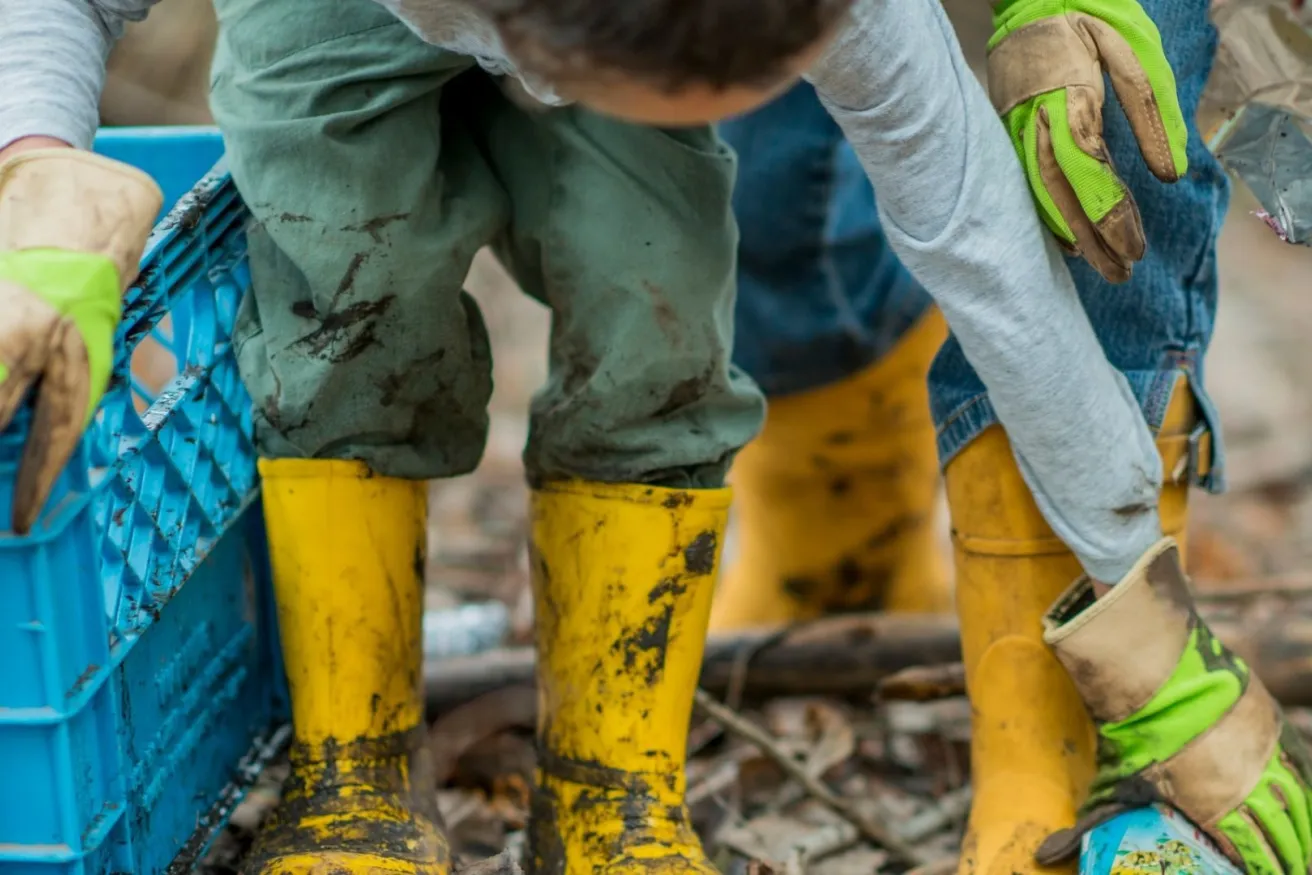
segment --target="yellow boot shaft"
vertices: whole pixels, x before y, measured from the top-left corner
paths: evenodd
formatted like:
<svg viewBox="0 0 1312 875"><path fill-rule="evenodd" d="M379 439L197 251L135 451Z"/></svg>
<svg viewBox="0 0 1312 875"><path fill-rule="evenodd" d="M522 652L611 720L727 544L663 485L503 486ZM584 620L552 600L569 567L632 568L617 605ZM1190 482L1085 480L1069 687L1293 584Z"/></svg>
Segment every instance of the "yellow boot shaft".
<svg viewBox="0 0 1312 875"><path fill-rule="evenodd" d="M1042 639L1042 615L1082 571L1076 559L1046 524L1020 474L1003 430L995 425L977 438L947 466L946 482L954 535L957 611L960 618L963 656L972 708L972 751L973 805L960 863L961 875L1015 875L1045 871L1034 862L1033 854L1048 833L1072 825L1095 772L1095 731L1074 685ZM1168 473L1160 504L1164 528L1175 537L1183 537L1188 481L1177 461L1185 454L1188 436L1196 419L1193 395L1183 385L1175 392L1157 441ZM1058 870L1073 874L1074 866Z"/></svg>
<svg viewBox="0 0 1312 875"><path fill-rule="evenodd" d="M946 480L954 532L957 610L960 617L963 657L972 709L972 750L973 804L961 859L962 875L1015 875L1038 870L1032 855L1048 833L1071 824L1094 772L1094 729L1067 674L1042 641L1041 616L1081 571L1078 562L1045 524L1014 462L1006 436L996 425L977 437L947 467Z"/></svg>
<svg viewBox="0 0 1312 875"><path fill-rule="evenodd" d="M949 569L935 537L935 511L939 477L934 428L929 410L927 376L931 363L946 336L946 325L937 310L931 310L886 357L862 372L821 389L771 400L763 433L738 455L732 473L739 548L715 599L711 627L717 631L809 619L831 612L878 609L907 612L938 612L950 609Z"/></svg>
<svg viewBox="0 0 1312 875"><path fill-rule="evenodd" d="M422 624L426 497L424 484L373 475L363 464L345 461L277 460L260 462L280 636L293 713L292 770L279 808L263 828L245 871L259 875L395 875L444 875L448 870L448 848L437 828L435 789L422 742Z"/></svg>
<svg viewBox="0 0 1312 875"><path fill-rule="evenodd" d="M532 812L530 863L532 875L574 875L581 872L630 873L714 872L689 824L684 804L686 747L693 697L700 671L711 598L729 504L729 490L673 490L647 486L572 482L552 484L534 493L532 505L532 568L537 630L539 706L539 771Z"/></svg>
<svg viewBox="0 0 1312 875"><path fill-rule="evenodd" d="M313 745L327 741L379 736L412 729L422 718L421 675L414 655L422 653L423 576L426 506L424 483L373 476L362 463L340 461L280 460L260 463L281 640L291 696L296 740Z"/></svg>

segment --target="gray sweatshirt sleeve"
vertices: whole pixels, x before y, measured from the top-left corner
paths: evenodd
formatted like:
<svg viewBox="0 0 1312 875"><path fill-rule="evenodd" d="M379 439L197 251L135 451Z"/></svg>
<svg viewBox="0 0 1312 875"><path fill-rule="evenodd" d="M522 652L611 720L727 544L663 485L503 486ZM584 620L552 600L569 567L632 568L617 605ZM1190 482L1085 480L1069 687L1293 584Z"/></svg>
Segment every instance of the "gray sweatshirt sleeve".
<svg viewBox="0 0 1312 875"><path fill-rule="evenodd" d="M1118 581L1161 533L1156 507L1162 472L1153 439L1126 380L1106 359L1083 310L1060 252L1038 219L1020 164L989 100L968 67L939 0L858 0L852 22L807 75L859 156L877 192L881 218L893 249L938 303L952 331L986 387L1023 474L1045 518L1094 578L1107 582Z"/></svg>
<svg viewBox="0 0 1312 875"><path fill-rule="evenodd" d="M99 100L104 83L106 59L114 42L121 36L126 22L142 20L156 0L0 0L0 149L25 136L48 136L82 148L90 147L99 119Z"/></svg>

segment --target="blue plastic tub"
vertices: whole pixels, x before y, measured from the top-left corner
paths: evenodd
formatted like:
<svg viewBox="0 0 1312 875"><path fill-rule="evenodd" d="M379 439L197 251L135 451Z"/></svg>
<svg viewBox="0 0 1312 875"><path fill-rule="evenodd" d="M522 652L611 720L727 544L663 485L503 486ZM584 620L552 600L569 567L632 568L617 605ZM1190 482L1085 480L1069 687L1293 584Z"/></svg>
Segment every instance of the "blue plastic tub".
<svg viewBox="0 0 1312 875"><path fill-rule="evenodd" d="M283 736L286 711L269 588L248 398L238 377L230 336L240 296L248 285L244 229L248 216L224 168L222 141L213 129L109 129L99 136L96 150L142 167L159 181L169 204L146 247L141 278L126 297L113 380L93 427L63 475L31 536L10 534L10 506L25 417L0 438L0 874L28 875L185 872L201 854ZM133 352L143 344L160 344L175 373L158 394L136 383L129 370Z"/></svg>

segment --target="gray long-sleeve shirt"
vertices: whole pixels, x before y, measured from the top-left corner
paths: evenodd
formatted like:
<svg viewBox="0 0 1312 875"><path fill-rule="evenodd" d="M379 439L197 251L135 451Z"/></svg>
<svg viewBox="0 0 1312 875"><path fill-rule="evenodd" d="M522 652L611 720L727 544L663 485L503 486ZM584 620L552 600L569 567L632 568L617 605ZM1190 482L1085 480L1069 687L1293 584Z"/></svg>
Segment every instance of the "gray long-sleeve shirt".
<svg viewBox="0 0 1312 875"><path fill-rule="evenodd" d="M878 192L881 216L892 247L939 304L953 332L985 384L1023 472L1045 517L1093 577L1110 583L1120 579L1161 533L1155 506L1163 472L1151 435L1123 376L1111 367L1098 344L1055 244L1039 223L1021 168L987 98L965 62L938 0L859 0L851 21L807 75L856 150ZM46 135L85 148L94 134L106 55L126 22L143 18L155 0L0 0L0 147L26 135ZM518 75L489 24L457 0L379 0L426 40L477 59L491 73ZM520 77L527 91L547 103L557 102L549 86Z"/></svg>

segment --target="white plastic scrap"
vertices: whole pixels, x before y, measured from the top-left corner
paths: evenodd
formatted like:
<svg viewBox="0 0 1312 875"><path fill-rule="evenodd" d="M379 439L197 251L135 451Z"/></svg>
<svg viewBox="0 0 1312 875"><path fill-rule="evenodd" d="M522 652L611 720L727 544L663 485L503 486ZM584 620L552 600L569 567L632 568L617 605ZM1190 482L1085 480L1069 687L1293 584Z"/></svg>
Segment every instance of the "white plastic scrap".
<svg viewBox="0 0 1312 875"><path fill-rule="evenodd" d="M503 643L509 629L509 611L502 603L494 601L465 604L451 609L426 611L423 618L423 648L425 659L436 660L475 655L494 648Z"/></svg>

